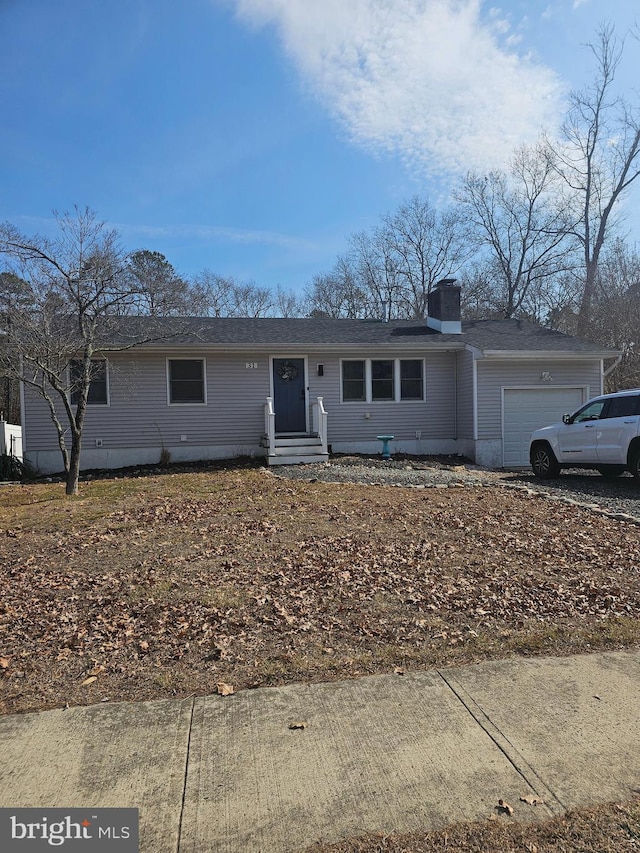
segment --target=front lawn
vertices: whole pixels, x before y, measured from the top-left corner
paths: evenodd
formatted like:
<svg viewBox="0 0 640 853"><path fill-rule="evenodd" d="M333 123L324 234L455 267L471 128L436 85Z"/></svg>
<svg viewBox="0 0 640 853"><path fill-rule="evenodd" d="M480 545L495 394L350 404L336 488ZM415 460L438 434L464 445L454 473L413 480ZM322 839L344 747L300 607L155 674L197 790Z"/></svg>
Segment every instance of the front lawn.
<svg viewBox="0 0 640 853"><path fill-rule="evenodd" d="M571 506L497 486L420 489L285 481L258 469L228 469L93 481L82 484L79 498L65 498L63 484L16 485L0 488L0 712L7 713L105 701L134 700L207 694L230 685L236 690L303 680L324 680L458 664L519 654L565 654L635 645L640 640L640 527Z"/></svg>

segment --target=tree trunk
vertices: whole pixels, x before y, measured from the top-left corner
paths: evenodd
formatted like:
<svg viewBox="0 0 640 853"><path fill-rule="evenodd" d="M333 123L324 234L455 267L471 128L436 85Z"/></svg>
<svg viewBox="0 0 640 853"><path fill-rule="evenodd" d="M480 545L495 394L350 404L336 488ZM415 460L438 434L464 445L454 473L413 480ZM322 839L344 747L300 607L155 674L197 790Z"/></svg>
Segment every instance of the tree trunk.
<svg viewBox="0 0 640 853"><path fill-rule="evenodd" d="M595 294L595 289L598 266L597 262L588 261L586 265L586 271L584 287L579 310L576 332L577 336L583 338L588 338L592 320L592 307Z"/></svg>
<svg viewBox="0 0 640 853"><path fill-rule="evenodd" d="M78 484L80 467L81 451L81 435L74 432L72 436L72 442L69 460L69 469L67 474L66 491L66 495L70 496L74 496L78 494Z"/></svg>

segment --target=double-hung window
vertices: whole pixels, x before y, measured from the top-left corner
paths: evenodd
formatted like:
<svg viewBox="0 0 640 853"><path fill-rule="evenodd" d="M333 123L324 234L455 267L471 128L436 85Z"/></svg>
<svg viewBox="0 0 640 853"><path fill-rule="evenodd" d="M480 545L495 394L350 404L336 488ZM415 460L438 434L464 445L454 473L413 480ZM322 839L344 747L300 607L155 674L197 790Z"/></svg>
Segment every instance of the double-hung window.
<svg viewBox="0 0 640 853"><path fill-rule="evenodd" d="M204 359L168 359L167 365L168 377L168 400L170 404L206 404L205 385L205 366Z"/></svg>
<svg viewBox="0 0 640 853"><path fill-rule="evenodd" d="M366 384L365 361L361 360L346 360L342 362L342 397L343 401L366 401Z"/></svg>
<svg viewBox="0 0 640 853"><path fill-rule="evenodd" d="M92 359L90 367L90 381L87 398L87 405L108 405L108 387L107 364L106 359ZM70 401L72 405L78 405L83 368L83 362L78 359L72 359L69 365L70 393Z"/></svg>
<svg viewBox="0 0 640 853"><path fill-rule="evenodd" d="M421 401L425 400L424 359L397 359L346 359L341 361L342 393L342 402L390 402Z"/></svg>
<svg viewBox="0 0 640 853"><path fill-rule="evenodd" d="M424 400L424 380L423 359L399 359L400 367L400 396L401 400Z"/></svg>
<svg viewBox="0 0 640 853"><path fill-rule="evenodd" d="M393 359L387 360L371 360L371 400L386 400L393 401L395 398L395 383L394 370L395 364Z"/></svg>

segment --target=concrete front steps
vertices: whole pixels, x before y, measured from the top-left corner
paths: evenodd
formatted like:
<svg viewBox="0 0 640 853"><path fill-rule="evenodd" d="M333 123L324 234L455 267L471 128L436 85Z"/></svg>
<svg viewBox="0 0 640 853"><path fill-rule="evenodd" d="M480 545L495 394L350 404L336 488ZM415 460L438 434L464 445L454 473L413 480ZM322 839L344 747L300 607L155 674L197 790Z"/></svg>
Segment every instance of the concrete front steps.
<svg viewBox="0 0 640 853"><path fill-rule="evenodd" d="M304 435L302 436L276 436L275 441L275 447L273 452L269 453L267 438L263 435L262 444L267 450L266 458L268 466L277 465L308 464L328 461L328 453L323 451L321 438L313 435Z"/></svg>

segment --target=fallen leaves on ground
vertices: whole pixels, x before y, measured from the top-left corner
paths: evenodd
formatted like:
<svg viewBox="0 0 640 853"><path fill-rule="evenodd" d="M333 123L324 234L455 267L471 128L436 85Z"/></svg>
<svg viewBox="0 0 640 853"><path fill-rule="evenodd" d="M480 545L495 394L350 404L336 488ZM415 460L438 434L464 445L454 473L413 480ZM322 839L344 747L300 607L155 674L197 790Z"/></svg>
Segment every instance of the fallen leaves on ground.
<svg viewBox="0 0 640 853"><path fill-rule="evenodd" d="M511 817L514 813L514 809L509 803L502 799L499 799L496 808L499 814L505 814Z"/></svg>
<svg viewBox="0 0 640 853"><path fill-rule="evenodd" d="M615 803L589 808L575 809L555 818L531 822L516 820L496 819L469 823L459 823L433 832L404 834L373 834L330 844L317 843L306 849L308 853L410 853L505 853L524 850L533 853L567 853L575 851L582 853L625 853L637 849L640 832L640 801L621 804Z"/></svg>
<svg viewBox="0 0 640 853"><path fill-rule="evenodd" d="M595 515L587 510L496 487L412 490L387 487L286 481L250 468L83 484L80 499L65 499L61 483L5 487L0 495L0 710L7 712L120 699L146 699L217 692L218 683L233 684L235 689L304 680L321 680L462 663L520 653L565 653L637 643L640 606L640 527Z"/></svg>

